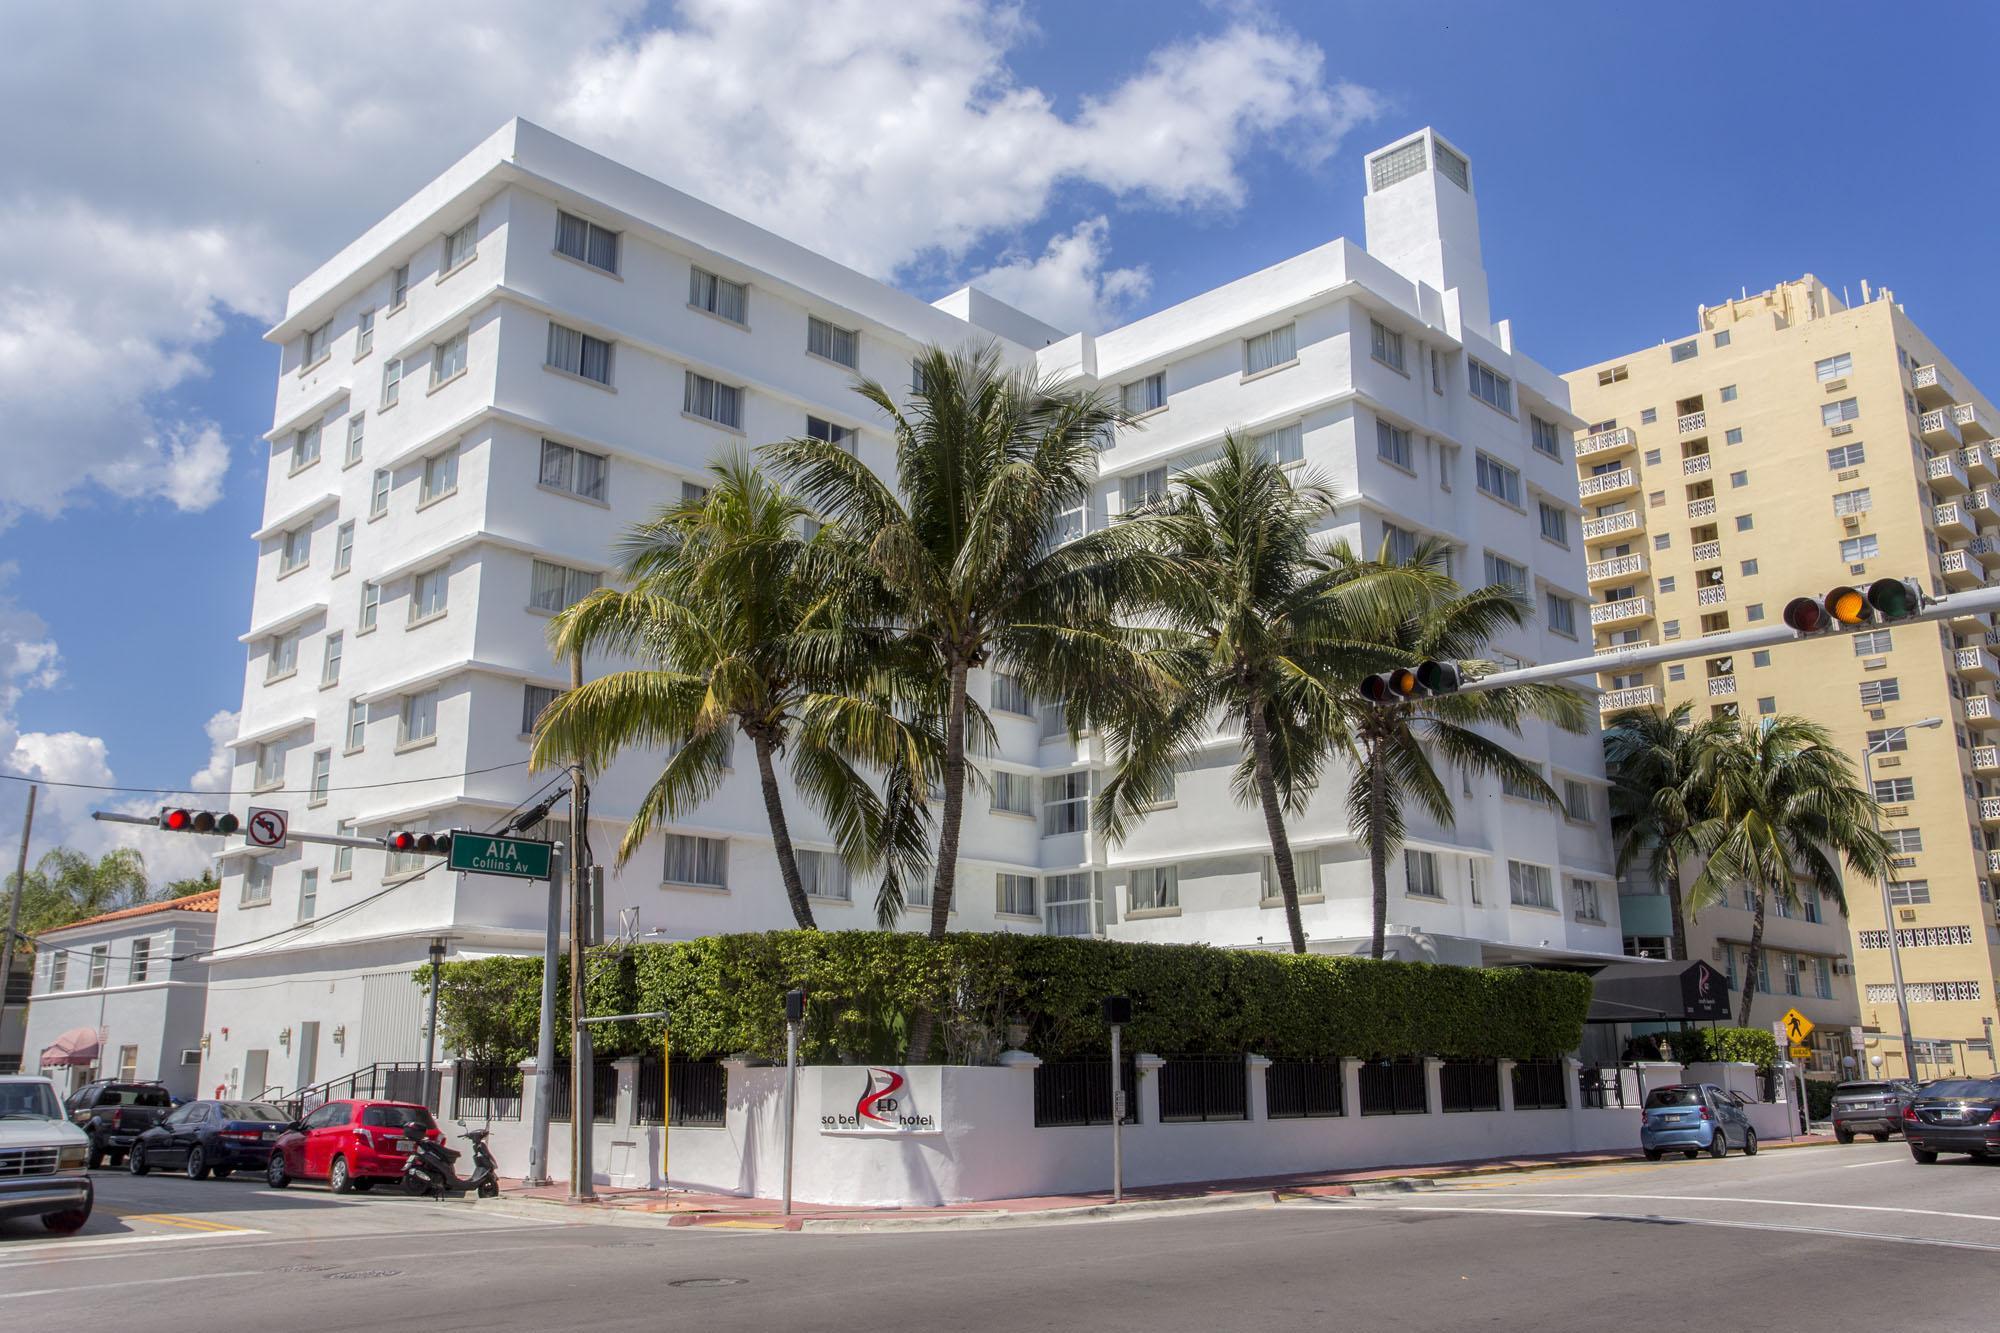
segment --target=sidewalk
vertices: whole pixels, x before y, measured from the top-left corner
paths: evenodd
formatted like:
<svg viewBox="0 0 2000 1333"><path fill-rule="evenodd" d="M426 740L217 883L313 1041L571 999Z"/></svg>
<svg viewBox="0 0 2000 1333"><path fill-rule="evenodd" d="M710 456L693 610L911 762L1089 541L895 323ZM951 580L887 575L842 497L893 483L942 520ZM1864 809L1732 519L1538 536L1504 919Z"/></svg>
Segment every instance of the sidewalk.
<svg viewBox="0 0 2000 1333"><path fill-rule="evenodd" d="M1036 1224L1137 1215L1260 1206L1296 1197L1343 1197L1383 1189L1412 1188L1456 1178L1567 1167L1644 1161L1636 1150L1629 1152L1575 1153L1188 1183L1127 1189L1122 1203L1112 1204L1109 1191L993 1200L929 1207L848 1208L798 1203L787 1218L776 1200L695 1192L596 1187L596 1201L571 1204L566 1185L529 1188L517 1180L504 1180L500 1203L513 1205L508 1211L544 1218L559 1214L567 1220L622 1220L671 1226L705 1226L760 1230L861 1232ZM1763 1143L1765 1152L1833 1144L1831 1133Z"/></svg>

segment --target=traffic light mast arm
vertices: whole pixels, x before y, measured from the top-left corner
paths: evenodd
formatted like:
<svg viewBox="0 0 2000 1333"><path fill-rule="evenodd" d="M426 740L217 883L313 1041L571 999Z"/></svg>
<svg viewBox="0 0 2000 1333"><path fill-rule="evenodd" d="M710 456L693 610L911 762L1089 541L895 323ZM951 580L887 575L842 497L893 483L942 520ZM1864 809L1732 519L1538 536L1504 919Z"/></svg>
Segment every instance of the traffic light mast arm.
<svg viewBox="0 0 2000 1333"><path fill-rule="evenodd" d="M342 847L383 850L386 839L309 833L288 828L286 835L287 841L305 842ZM91 818L97 821L158 827L157 818L150 816L138 816L106 811L92 812ZM200 836L241 836L240 833L227 835L211 832Z"/></svg>
<svg viewBox="0 0 2000 1333"><path fill-rule="evenodd" d="M1835 628L1819 634L1803 635L1782 623L1675 642L1610 650L1587 658L1571 659L1499 672L1464 682L1455 693L1469 693L1522 684L1575 681L1579 677L1613 674L1644 667L1722 655L1822 638L1840 638L1856 630L1888 629L1960 616L2000 612L2000 586L1968 590L1928 600L1915 614L1893 621L1882 621Z"/></svg>

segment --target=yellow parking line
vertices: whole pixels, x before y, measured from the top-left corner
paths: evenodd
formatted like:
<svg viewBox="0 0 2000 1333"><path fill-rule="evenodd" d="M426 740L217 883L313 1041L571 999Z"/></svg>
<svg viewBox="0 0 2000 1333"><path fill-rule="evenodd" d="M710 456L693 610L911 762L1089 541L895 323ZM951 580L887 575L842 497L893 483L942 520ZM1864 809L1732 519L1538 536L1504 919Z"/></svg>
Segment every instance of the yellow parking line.
<svg viewBox="0 0 2000 1333"><path fill-rule="evenodd" d="M247 1229L240 1226L200 1219L168 1214L139 1214L119 1213L120 1217L128 1221L146 1222L206 1232L236 1232Z"/></svg>

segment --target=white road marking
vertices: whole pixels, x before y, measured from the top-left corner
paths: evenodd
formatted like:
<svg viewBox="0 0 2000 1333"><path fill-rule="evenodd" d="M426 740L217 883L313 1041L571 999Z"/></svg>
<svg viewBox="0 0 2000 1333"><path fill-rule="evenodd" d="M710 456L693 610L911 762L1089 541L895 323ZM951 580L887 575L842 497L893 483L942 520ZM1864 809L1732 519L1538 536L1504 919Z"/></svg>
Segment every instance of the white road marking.
<svg viewBox="0 0 2000 1333"><path fill-rule="evenodd" d="M242 1271L184 1275L147 1279L94 1283L86 1287L45 1288L25 1291L0 1293L0 1300L12 1300L54 1295L75 1295L113 1289L245 1277L265 1276L259 1269Z"/></svg>
<svg viewBox="0 0 2000 1333"><path fill-rule="evenodd" d="M1363 1205L1370 1211L1477 1214L1482 1213L1595 1220L1631 1220L1814 1235L1842 1239L1865 1240L2000 1253L2000 1244L1922 1237L1891 1233L1856 1232L1833 1228L1657 1214L1616 1213L1599 1210L1573 1210L1427 1205Z"/></svg>
<svg viewBox="0 0 2000 1333"><path fill-rule="evenodd" d="M270 1239L232 1245L232 1249L370 1242L406 1237L441 1238L436 1230L380 1232L360 1232L344 1235L303 1234L281 1238L269 1232L246 1229L234 1232L197 1232L151 1235L128 1235L39 1242L17 1245L0 1243L0 1272L27 1265L30 1261L6 1262L15 1256L55 1249L67 1250L89 1246L113 1246L165 1242L194 1242L245 1236L274 1236ZM120 1257L114 1254L87 1254L48 1256L40 1255L31 1262L40 1267L51 1264L110 1260ZM479 1236L544 1231L548 1226L496 1226L471 1229L467 1234Z"/></svg>
<svg viewBox="0 0 2000 1333"><path fill-rule="evenodd" d="M1898 1159L1894 1158L1841 1165L1840 1169L1857 1169L1867 1167L1898 1164Z"/></svg>
<svg viewBox="0 0 2000 1333"><path fill-rule="evenodd" d="M153 1235L126 1235L33 1242L17 1245L0 1243L0 1260L10 1260L17 1256L57 1249L67 1250L89 1247L126 1246L127 1245L225 1239L241 1236L265 1235L269 1233L252 1229L200 1230ZM17 1265L0 1262L0 1270ZM52 1260L42 1259L36 1263L46 1263ZM78 1256L78 1258L93 1258L100 1256L93 1256Z"/></svg>
<svg viewBox="0 0 2000 1333"><path fill-rule="evenodd" d="M1788 1207L1878 1213L1908 1214L1917 1216L2000 1222L2000 1215L1994 1215L1877 1205L1863 1205L1733 1196L1558 1192L1537 1191L1530 1197L1568 1199L1597 1199L1681 1203L1729 1203L1775 1207Z"/></svg>

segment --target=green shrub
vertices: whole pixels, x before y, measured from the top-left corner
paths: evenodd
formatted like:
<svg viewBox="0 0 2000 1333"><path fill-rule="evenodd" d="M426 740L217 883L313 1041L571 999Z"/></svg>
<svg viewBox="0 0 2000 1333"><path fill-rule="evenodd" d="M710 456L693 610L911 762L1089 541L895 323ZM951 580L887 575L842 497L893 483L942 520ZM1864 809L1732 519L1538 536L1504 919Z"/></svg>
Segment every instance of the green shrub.
<svg viewBox="0 0 2000 1333"><path fill-rule="evenodd" d="M942 1057L948 1063L989 1062L1004 1046L1005 1028L1018 1021L1028 1028L1027 1050L1051 1059L1101 1054L1109 1041L1098 1007L1104 995L1128 994L1135 1005L1125 1049L1166 1054L1250 1051L1279 1058L1328 1056L1555 1057L1578 1046L1592 985L1582 973L1494 969L1011 934L952 934L941 942L901 931L774 931L642 946L590 963L588 1001L592 1014L667 1011L676 1056L783 1056L783 992L797 985L810 997L801 1055L812 1063L900 1060L910 1015L927 1006L937 1015ZM441 989L442 1027L451 1047L488 1058L524 1059L534 1048L539 992L539 960L494 957L448 964ZM600 1055L657 1050L664 1035L657 1021L599 1026L592 1037ZM568 992L564 982L558 1007L562 1049L567 1050Z"/></svg>
<svg viewBox="0 0 2000 1333"><path fill-rule="evenodd" d="M1668 1043L1678 1061L1684 1064L1699 1062L1740 1062L1754 1064L1761 1070L1767 1070L1778 1064L1779 1052L1775 1038L1769 1030L1760 1028L1729 1027L1712 1029L1700 1028L1666 1034Z"/></svg>
<svg viewBox="0 0 2000 1333"><path fill-rule="evenodd" d="M1809 1078L1805 1081L1809 1118L1813 1121L1830 1121L1834 1092L1837 1085L1834 1080Z"/></svg>

